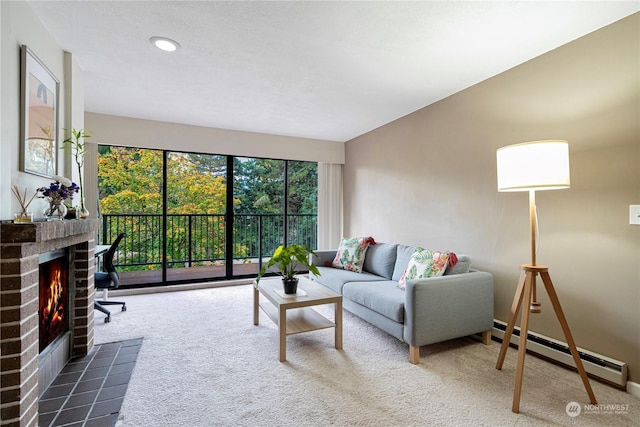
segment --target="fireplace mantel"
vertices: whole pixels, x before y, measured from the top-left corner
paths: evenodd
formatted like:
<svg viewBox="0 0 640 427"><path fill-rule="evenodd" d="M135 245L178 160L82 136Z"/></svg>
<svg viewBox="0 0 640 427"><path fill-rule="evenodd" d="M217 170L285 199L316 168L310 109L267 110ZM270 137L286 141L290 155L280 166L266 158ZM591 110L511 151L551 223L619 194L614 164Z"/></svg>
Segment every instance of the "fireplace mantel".
<svg viewBox="0 0 640 427"><path fill-rule="evenodd" d="M92 232L96 232L99 224L99 220L71 220L69 221L44 221L28 223L15 223L8 221L3 221L0 225L0 242L3 244L18 243L41 243L53 240L63 239Z"/></svg>
<svg viewBox="0 0 640 427"><path fill-rule="evenodd" d="M94 249L99 220L87 220L55 221L14 224L10 222L0 222L0 294L2 310L0 314L1 339L0 390L2 401L0 426L36 426L38 421L38 395L49 384L40 384L38 340L39 256L44 253L67 247L69 258L69 291L72 314L70 321L71 338L69 352L73 356L85 356L93 346L93 325L94 275L95 266Z"/></svg>

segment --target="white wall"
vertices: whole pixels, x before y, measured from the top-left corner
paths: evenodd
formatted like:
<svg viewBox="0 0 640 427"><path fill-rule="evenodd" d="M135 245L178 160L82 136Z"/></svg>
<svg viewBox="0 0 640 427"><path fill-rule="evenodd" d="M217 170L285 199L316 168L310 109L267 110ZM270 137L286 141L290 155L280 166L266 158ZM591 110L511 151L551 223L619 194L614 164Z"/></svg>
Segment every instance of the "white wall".
<svg viewBox="0 0 640 427"><path fill-rule="evenodd" d="M49 184L52 180L19 171L21 145L20 140L20 46L25 43L35 55L41 60L60 82L59 105L59 145L64 138L64 128L69 126L82 127L82 112L84 108L81 79L77 78L81 72L71 57L65 58L65 53L50 35L26 2L15 2L1 1L0 6L1 27L0 32L0 91L1 95L0 120L0 219L13 219L13 212L19 211L19 204L10 191L12 184L22 189L26 188L29 196L39 187ZM58 154L58 174L66 174L70 172L67 154L60 150ZM43 200L37 198L29 208L38 215L45 206Z"/></svg>
<svg viewBox="0 0 640 427"><path fill-rule="evenodd" d="M84 129L84 82L82 72L72 53L64 51L64 55L65 77L64 81L66 90L66 102L64 106L65 112L64 129ZM78 173L77 166L72 158L72 154L71 150L61 150L60 154L66 157L64 164L65 164L64 176L72 178L74 182L78 182ZM65 132L60 139L63 140L70 135Z"/></svg>

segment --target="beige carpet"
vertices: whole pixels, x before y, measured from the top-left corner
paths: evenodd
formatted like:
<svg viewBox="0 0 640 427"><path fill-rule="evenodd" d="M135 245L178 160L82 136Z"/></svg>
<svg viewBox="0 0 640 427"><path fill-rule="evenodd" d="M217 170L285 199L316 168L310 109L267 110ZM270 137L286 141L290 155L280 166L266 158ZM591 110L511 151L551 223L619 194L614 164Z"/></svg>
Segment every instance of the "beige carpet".
<svg viewBox="0 0 640 427"><path fill-rule="evenodd" d="M278 363L276 328L263 313L259 327L252 324L252 289L249 285L199 290L119 297L127 303L128 312L113 311L111 323L103 324L103 314L95 313L95 332L96 344L140 337L144 339L119 417L118 426L424 426L541 426L545 425L592 426L640 426L640 399L592 379L591 383L600 404L617 405L618 414L610 406L599 411L582 409L582 413L575 417L568 416L566 410L568 402L577 401L582 408L589 403L578 374L531 356L527 356L520 414L511 413L516 350L510 349L502 372L494 369L500 345L496 341L487 347L471 337L421 348L421 365L411 365L408 361L408 347L348 312L344 316L344 350L334 349L332 329L291 336L287 340L287 363Z"/></svg>

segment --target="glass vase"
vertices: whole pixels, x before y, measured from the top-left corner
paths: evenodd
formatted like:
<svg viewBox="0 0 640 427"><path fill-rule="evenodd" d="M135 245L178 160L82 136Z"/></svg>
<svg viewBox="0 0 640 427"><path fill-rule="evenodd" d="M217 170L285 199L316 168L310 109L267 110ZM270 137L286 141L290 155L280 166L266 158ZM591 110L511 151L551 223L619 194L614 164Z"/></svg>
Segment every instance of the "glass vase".
<svg viewBox="0 0 640 427"><path fill-rule="evenodd" d="M78 210L78 218L82 219L86 219L89 217L90 213L86 206L84 198L83 197L80 208Z"/></svg>
<svg viewBox="0 0 640 427"><path fill-rule="evenodd" d="M62 203L57 203L54 201L50 201L49 206L47 206L43 212L43 216L49 221L54 221L63 220L67 213L67 207Z"/></svg>

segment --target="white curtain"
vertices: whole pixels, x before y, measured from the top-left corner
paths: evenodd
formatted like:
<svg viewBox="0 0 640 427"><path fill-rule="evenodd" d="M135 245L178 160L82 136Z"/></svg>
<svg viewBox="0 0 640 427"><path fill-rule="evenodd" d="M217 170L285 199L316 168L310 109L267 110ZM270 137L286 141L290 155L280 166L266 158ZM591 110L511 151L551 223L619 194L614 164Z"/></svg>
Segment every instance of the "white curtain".
<svg viewBox="0 0 640 427"><path fill-rule="evenodd" d="M334 249L338 247L342 234L343 228L343 165L331 163L318 163L318 250Z"/></svg>

